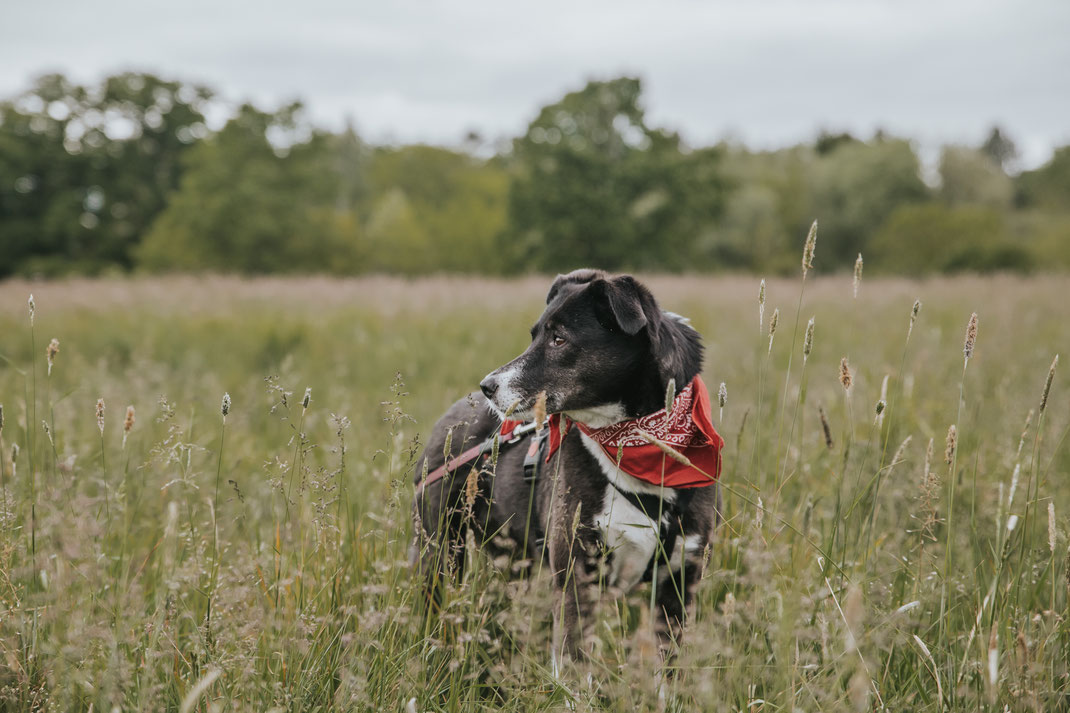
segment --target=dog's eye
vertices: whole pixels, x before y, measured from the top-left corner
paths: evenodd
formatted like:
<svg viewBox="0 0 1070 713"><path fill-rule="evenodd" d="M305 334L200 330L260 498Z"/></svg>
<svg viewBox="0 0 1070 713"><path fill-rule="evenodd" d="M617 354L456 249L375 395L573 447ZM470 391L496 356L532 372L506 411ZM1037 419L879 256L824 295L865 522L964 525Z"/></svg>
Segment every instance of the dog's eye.
<svg viewBox="0 0 1070 713"><path fill-rule="evenodd" d="M552 334L550 341L550 345L554 347L559 347L565 344L566 340L558 334Z"/></svg>

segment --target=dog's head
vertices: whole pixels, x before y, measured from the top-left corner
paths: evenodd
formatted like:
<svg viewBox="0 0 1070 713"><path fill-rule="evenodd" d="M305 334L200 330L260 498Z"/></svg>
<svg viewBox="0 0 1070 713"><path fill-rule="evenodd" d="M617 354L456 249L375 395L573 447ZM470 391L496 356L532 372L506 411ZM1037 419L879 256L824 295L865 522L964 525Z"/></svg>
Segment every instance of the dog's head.
<svg viewBox="0 0 1070 713"><path fill-rule="evenodd" d="M588 414L595 409L595 420L613 421L641 414L649 404L663 403L666 384L673 378L681 389L701 367L701 348L697 334L677 316L662 312L650 291L630 275L611 276L601 271L583 269L558 276L548 292L546 310L531 329L532 343L521 355L487 375L479 385L494 409L502 416L513 406L512 418L530 419L538 393L546 391L548 413Z"/></svg>

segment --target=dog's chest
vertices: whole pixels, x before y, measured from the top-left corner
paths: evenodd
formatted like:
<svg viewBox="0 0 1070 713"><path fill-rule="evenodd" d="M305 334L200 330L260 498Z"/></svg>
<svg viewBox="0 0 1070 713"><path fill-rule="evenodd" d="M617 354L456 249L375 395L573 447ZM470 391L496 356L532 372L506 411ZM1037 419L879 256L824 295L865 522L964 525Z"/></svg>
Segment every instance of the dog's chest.
<svg viewBox="0 0 1070 713"><path fill-rule="evenodd" d="M610 557L606 584L627 591L641 581L657 551L662 530L658 523L658 511L639 507L633 498L627 497L622 490L630 492L644 485L621 473L598 446L584 434L582 443L594 458L610 483L606 485L601 506L592 519L592 524L597 530ZM667 489L660 492L662 520L667 520L676 496L674 491Z"/></svg>

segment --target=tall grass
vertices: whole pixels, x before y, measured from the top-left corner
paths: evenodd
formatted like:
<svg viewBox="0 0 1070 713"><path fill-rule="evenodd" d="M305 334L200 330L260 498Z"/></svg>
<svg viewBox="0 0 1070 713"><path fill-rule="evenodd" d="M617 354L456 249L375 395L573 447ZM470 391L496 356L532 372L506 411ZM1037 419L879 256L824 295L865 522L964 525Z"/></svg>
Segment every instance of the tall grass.
<svg viewBox="0 0 1070 713"><path fill-rule="evenodd" d="M631 598L605 597L589 626L583 660L566 665L558 679L550 671L550 585L545 575L508 577L525 564L467 551L465 577L447 584L435 615L423 616L423 591L409 565L411 465L435 418L490 370L521 351L549 281L240 280L224 278L34 283L36 327L63 343L61 362L38 395L34 381L48 354L26 330L27 283L0 283L0 334L16 335L0 342L0 480L0 708L11 710L183 710L459 711L604 710L781 710L1042 711L1067 709L1070 665L1066 578L1070 403L1052 357L1070 339L1070 311L1059 279L965 278L923 283L869 278L855 299L853 278L808 276L804 303L817 328L800 333L801 278L765 281L756 346L753 308L757 281L746 278L651 278L648 282L664 307L689 316L707 341L706 383L729 385L718 426L725 436L725 521L717 534L683 644L660 688L646 590ZM770 340L766 308L797 298L795 334ZM964 370L962 324L974 310L983 318ZM111 409L94 418L96 401L136 406L138 418ZM48 439L36 439L37 411L48 415ZM849 354L850 390L839 382L844 354ZM951 423L956 433L952 456L941 462ZM221 416L222 393L235 396Z"/></svg>

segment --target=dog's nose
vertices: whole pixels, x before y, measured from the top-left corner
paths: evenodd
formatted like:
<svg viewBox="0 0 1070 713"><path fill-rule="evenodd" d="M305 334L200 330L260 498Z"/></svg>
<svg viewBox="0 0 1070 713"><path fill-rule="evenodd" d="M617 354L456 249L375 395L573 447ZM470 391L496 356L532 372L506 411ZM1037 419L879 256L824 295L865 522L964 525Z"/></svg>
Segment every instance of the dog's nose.
<svg viewBox="0 0 1070 713"><path fill-rule="evenodd" d="M487 376L480 384L480 388L482 392L488 399L493 398L498 389L498 384L496 378L492 376Z"/></svg>

